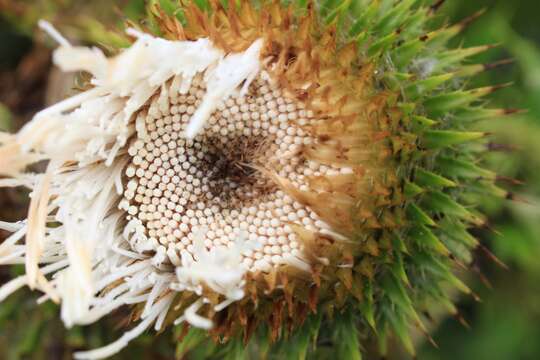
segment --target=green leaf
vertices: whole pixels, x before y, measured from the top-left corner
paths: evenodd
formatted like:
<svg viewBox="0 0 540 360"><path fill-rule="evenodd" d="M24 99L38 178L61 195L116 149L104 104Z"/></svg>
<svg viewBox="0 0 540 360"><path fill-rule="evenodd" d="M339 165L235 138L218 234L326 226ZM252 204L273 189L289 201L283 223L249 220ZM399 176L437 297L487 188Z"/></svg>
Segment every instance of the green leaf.
<svg viewBox="0 0 540 360"><path fill-rule="evenodd" d="M409 286L410 284L405 268L402 255L398 252L394 253L394 262L391 266L391 270L393 275L404 283Z"/></svg>
<svg viewBox="0 0 540 360"><path fill-rule="evenodd" d="M437 174L433 173L421 168L418 168L415 175L415 183L421 186L429 188L437 188L452 187L456 187L457 185L456 183Z"/></svg>
<svg viewBox="0 0 540 360"><path fill-rule="evenodd" d="M435 56L436 60L435 65L433 71L440 71L455 65L459 66L462 60L486 51L493 47L490 45L483 45L481 46L449 50L437 53Z"/></svg>
<svg viewBox="0 0 540 360"><path fill-rule="evenodd" d="M399 311L396 311L387 306L383 306L383 312L386 318L390 324L393 331L398 338L401 342L409 354L415 356L415 351L413 343L411 339L407 325L408 324L403 313Z"/></svg>
<svg viewBox="0 0 540 360"><path fill-rule="evenodd" d="M496 177L495 173L491 171L482 168L470 161L447 157L441 156L437 158L436 165L441 172L447 176L454 178L476 178L495 179Z"/></svg>
<svg viewBox="0 0 540 360"><path fill-rule="evenodd" d="M385 51L395 42L397 38L397 34L396 33L392 33L380 39L381 40L376 41L369 47L368 51L368 55L369 57L373 57L380 53L384 52Z"/></svg>
<svg viewBox="0 0 540 360"><path fill-rule="evenodd" d="M351 311L347 311L342 314L337 314L334 324L334 340L336 355L336 359L342 359L361 360L362 357L358 330L356 326L353 314Z"/></svg>
<svg viewBox="0 0 540 360"><path fill-rule="evenodd" d="M483 138L487 135L482 132L465 132L459 131L437 130L428 130L424 132L423 137L421 141L423 146L429 149L438 149L471 141Z"/></svg>
<svg viewBox="0 0 540 360"><path fill-rule="evenodd" d="M337 5L327 16L325 20L326 23L329 24L331 23L339 17L344 13L346 12L350 5L352 1L353 0L342 0L340 4L337 4Z"/></svg>
<svg viewBox="0 0 540 360"><path fill-rule="evenodd" d="M410 182L406 182L404 186L404 195L408 198L412 198L424 192L424 189L415 184Z"/></svg>
<svg viewBox="0 0 540 360"><path fill-rule="evenodd" d="M431 127L437 124L438 122L434 120L421 116L415 115L411 117L413 118L412 119L415 124L423 130L426 128Z"/></svg>
<svg viewBox="0 0 540 360"><path fill-rule="evenodd" d="M447 263L442 263L443 259L438 259L426 253L418 252L415 256L413 260L418 266L424 270L429 272L438 277L442 280L447 282L453 285L458 289L464 293L469 294L471 293L471 290L460 280L452 273Z"/></svg>
<svg viewBox="0 0 540 360"><path fill-rule="evenodd" d="M407 86L404 90L407 98L415 99L424 94L432 91L441 85L450 80L456 75L452 73L448 73L446 74L437 75L422 79L417 81Z"/></svg>
<svg viewBox="0 0 540 360"><path fill-rule="evenodd" d="M454 219L446 218L441 220L438 225L440 229L444 232L445 236L449 237L459 242L464 244L470 248L478 247L478 240L468 232L466 226L458 219Z"/></svg>
<svg viewBox="0 0 540 360"><path fill-rule="evenodd" d="M439 253L443 255L448 255L449 252L445 245L436 237L430 229L423 225L419 225L411 228L408 233L408 236L418 244L421 246L426 246L431 248L435 250Z"/></svg>
<svg viewBox="0 0 540 360"><path fill-rule="evenodd" d="M407 207L407 215L410 222L417 224L432 226L435 226L436 224L426 213L415 204L414 203L410 203Z"/></svg>
<svg viewBox="0 0 540 360"><path fill-rule="evenodd" d="M396 6L385 14L375 26L374 31L379 34L385 35L396 30L401 24L405 19L408 14L408 11L410 8L417 0L403 0Z"/></svg>
<svg viewBox="0 0 540 360"><path fill-rule="evenodd" d="M182 340L182 341L177 344L175 353L177 359L183 358L189 351L198 346L207 339L207 335L205 331L194 327L190 327L187 334Z"/></svg>
<svg viewBox="0 0 540 360"><path fill-rule="evenodd" d="M459 111L454 114L452 121L456 122L471 122L483 120L492 120L503 117L512 115L513 114L521 112L516 109L486 109L482 107L470 107Z"/></svg>
<svg viewBox="0 0 540 360"><path fill-rule="evenodd" d="M354 8L351 12L356 20L352 26L349 32L351 36L355 37L366 30L369 24L375 19L379 6L378 2L373 1L366 7L359 6L358 1L352 2L351 6Z"/></svg>
<svg viewBox="0 0 540 360"><path fill-rule="evenodd" d="M387 72L383 74L383 79L385 83L386 86L391 90L398 91L402 89L403 83L411 79L412 75L411 74L396 72Z"/></svg>
<svg viewBox="0 0 540 360"><path fill-rule="evenodd" d="M22 333L22 337L21 341L16 344L16 353L19 355L26 355L31 354L37 350L38 345L39 347L40 335L45 324L41 319L38 319L36 315L33 320L26 323L26 325Z"/></svg>
<svg viewBox="0 0 540 360"><path fill-rule="evenodd" d="M359 304L360 310L366 321L371 326L374 331L376 331L375 314L374 308L373 289L373 285L370 279L366 279L364 282L364 296L365 300Z"/></svg>
<svg viewBox="0 0 540 360"><path fill-rule="evenodd" d="M425 43L418 39L413 39L415 40L405 42L395 50L392 52L392 57L398 69L402 71L410 65L412 61L425 47Z"/></svg>
<svg viewBox="0 0 540 360"><path fill-rule="evenodd" d="M231 340L223 347L223 351L221 354L220 358L224 360L244 360L248 358L246 349L243 345L241 339L237 338Z"/></svg>
<svg viewBox="0 0 540 360"><path fill-rule="evenodd" d="M460 90L452 92L447 92L431 97L424 102L424 106L429 113L433 115L440 116L450 111L457 110L458 108L468 106L476 100L494 91L495 87L485 87L469 90Z"/></svg>
<svg viewBox="0 0 540 360"><path fill-rule="evenodd" d="M394 249L400 252L408 254L407 253L409 252L400 234L396 231L393 235L392 237L392 241L393 249Z"/></svg>
<svg viewBox="0 0 540 360"><path fill-rule="evenodd" d="M178 7L177 5L173 4L174 3L170 0L159 0L159 3L161 8L167 15L172 16L173 16Z"/></svg>
<svg viewBox="0 0 540 360"><path fill-rule="evenodd" d="M0 131L7 131L11 130L13 123L11 112L9 110L6 106L0 103Z"/></svg>
<svg viewBox="0 0 540 360"><path fill-rule="evenodd" d="M447 215L456 216L460 218L475 222L477 220L474 215L463 206L446 194L438 191L434 191L425 195L423 199L424 208L436 212L443 213Z"/></svg>

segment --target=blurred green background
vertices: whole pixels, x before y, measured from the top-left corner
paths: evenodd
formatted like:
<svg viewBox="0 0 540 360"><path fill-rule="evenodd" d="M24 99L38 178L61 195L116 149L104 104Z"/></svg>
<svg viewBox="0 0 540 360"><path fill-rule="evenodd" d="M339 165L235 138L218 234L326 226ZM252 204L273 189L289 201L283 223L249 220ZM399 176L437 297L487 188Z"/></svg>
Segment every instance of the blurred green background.
<svg viewBox="0 0 540 360"><path fill-rule="evenodd" d="M540 0L448 0L439 12L439 22L456 22L485 7L486 13L455 40L455 45L500 44L496 48L474 60L489 63L511 58L515 63L485 73L475 79L475 85L510 83L514 85L496 92L490 99L490 105L497 107L527 109L524 113L485 122L479 127L493 133L491 149L485 160L502 176L500 183L517 194L514 201L492 199L481 205L490 216L490 229L478 230L476 234L491 251L510 268L502 269L482 251L478 251L474 265L482 275L472 276L467 281L482 300L478 303L471 298L460 299L457 305L468 328L455 318L433 320L438 327L433 336L438 345L420 344L418 359L489 359L493 360L540 359L540 41ZM50 0L18 1L0 0L0 129L18 129L44 102L50 70L49 49L40 44L45 38L34 30L35 20L43 16L65 25L64 30L76 37L100 43L106 36L107 28L96 23L92 16L107 23L118 18L111 1L99 0L88 1ZM94 326L66 331L57 319L54 306L35 308L35 297L22 290L0 306L0 359L56 359L69 358L70 351L81 346L96 346L114 338L114 328L121 326L122 313ZM171 358L176 350L167 346L168 340L178 334L163 334L150 348L151 335L143 337L120 357L126 359L137 353L137 358ZM23 193L3 190L0 194L3 205L0 212L1 219L18 219L24 212ZM143 0L115 0L118 5L126 8L127 16L134 17L143 9ZM0 284L19 270L13 269L12 274L0 273ZM82 29L71 28L75 18Z"/></svg>
<svg viewBox="0 0 540 360"><path fill-rule="evenodd" d="M451 19L460 19L484 7L488 11L458 39L458 44L470 45L496 43L501 45L478 59L485 63L508 58L514 59L514 64L484 74L474 81L480 84L513 82L513 86L497 92L491 99L493 106L528 109L527 113L487 122L481 125L485 130L494 132L492 151L486 159L497 173L523 181L522 185L505 184L519 196L517 201L493 201L483 205L489 214L492 230L478 232L484 242L510 269L501 269L479 251L477 258L478 266L491 283L492 289L475 277L469 280L482 299L480 304L471 299L462 299L458 306L471 329L466 329L457 321L447 318L433 336L440 348L436 349L428 345L423 346L418 359L486 359L497 360L526 359L540 359L540 24L538 18L540 11L540 0L449 0L442 11Z"/></svg>

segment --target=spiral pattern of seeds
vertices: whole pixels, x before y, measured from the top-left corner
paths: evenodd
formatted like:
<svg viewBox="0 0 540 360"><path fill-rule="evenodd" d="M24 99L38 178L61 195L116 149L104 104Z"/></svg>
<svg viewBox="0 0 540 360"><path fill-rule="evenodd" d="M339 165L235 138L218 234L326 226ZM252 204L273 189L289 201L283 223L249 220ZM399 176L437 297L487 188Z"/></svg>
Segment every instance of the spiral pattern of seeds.
<svg viewBox="0 0 540 360"><path fill-rule="evenodd" d="M301 257L301 246L290 224L297 224L311 231L319 231L328 227L315 213L279 189L261 169L270 169L301 190L307 189L305 176L330 175L348 171L348 168L334 169L302 157L300 149L314 141L306 129L314 121L313 114L300 103L287 97L269 81L266 73L262 73L252 84L244 97L231 98L221 103L209 119L203 131L192 141L181 136L206 91L202 77L196 76L186 91L175 89L172 85L155 94L146 109L139 114L139 122L144 122L144 131L138 125L138 133L128 150L131 161L125 172L128 184L121 207L127 210L129 220L138 219L143 225L151 248L166 254L173 264L178 265L183 252L193 253L193 242L198 233L202 232L206 249L222 246L231 247L240 236L251 245L242 252L242 263L251 271L262 270L285 263L287 256Z"/></svg>

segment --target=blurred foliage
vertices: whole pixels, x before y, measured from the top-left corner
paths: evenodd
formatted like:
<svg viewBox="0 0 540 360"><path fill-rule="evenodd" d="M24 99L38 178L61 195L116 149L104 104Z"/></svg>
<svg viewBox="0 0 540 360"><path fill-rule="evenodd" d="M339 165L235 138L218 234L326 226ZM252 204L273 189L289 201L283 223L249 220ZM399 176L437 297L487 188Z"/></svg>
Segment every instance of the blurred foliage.
<svg viewBox="0 0 540 360"><path fill-rule="evenodd" d="M129 43L121 30L126 21L138 21L144 12L145 8L145 0L94 0L90 1L80 0L0 0L0 11L2 15L2 20L10 23L12 29L23 35L35 37L43 41L51 42L46 35L39 31L36 27L38 20L43 19L49 21L62 30L64 35L79 42L96 44L106 50L127 46Z"/></svg>
<svg viewBox="0 0 540 360"><path fill-rule="evenodd" d="M0 131L6 131L10 130L12 121L12 116L10 111L5 105L1 104L0 105Z"/></svg>
<svg viewBox="0 0 540 360"><path fill-rule="evenodd" d="M483 251L479 251L474 264L482 274L467 280L482 299L480 303L471 298L462 299L458 307L469 329L455 319L443 319L433 337L439 349L426 342L421 347L417 359L490 359L495 360L540 359L540 288L540 28L538 24L539 0L448 0L439 11L441 22L455 22L483 8L487 9L486 13L467 29L455 45L500 44L496 48L475 59L488 64L512 57L514 64L487 71L475 79L477 85L508 83L514 84L492 95L491 106L498 107L528 109L522 113L481 124L481 129L493 132L492 151L485 159L502 176L500 185L515 192L514 201L493 199L482 204L490 216L491 229L477 231L483 243L510 268L502 269ZM123 45L125 41L122 34L111 30L126 20L137 21L145 6L144 0L0 0L0 71L13 71L32 45L32 38L42 40L46 37L35 32L35 23L40 18L50 19L72 38L104 47ZM114 339L115 329L125 326L119 314L92 326L66 331L58 319L56 307L52 304L35 308L36 297L27 291L20 291L0 305L0 350L0 359L67 359L73 349L98 346ZM173 358L175 351L169 344L180 335L180 329L160 335L154 342L151 334L135 340L134 345L114 358ZM9 114L11 109L0 103L0 129L11 127L18 114ZM180 358L186 345L197 339L187 339L175 349ZM0 274L2 283L15 274ZM491 287L485 284L484 278L489 280Z"/></svg>
<svg viewBox="0 0 540 360"><path fill-rule="evenodd" d="M507 118L485 122L481 125L483 129L493 132L492 151L486 158L492 168L505 177L520 180L522 184L506 179L501 179L501 185L514 191L516 195L514 201L493 199L483 205L490 215L491 230L481 232L482 242L509 266L509 270L502 269L488 259L482 252L478 253L478 266L492 285L490 289L478 279L469 279L483 301L478 303L471 299L463 299L458 307L471 327L467 329L454 319L448 319L440 326L434 337L440 348L438 350L427 343L420 352L418 359L482 359L503 360L540 358L540 315L540 217L540 29L536 15L540 10L540 2L533 0L478 0L474 1L452 0L446 4L443 12L452 19L459 19L485 6L488 11L463 34L460 44L467 45L492 43L500 46L480 57L481 62L488 63L507 58L514 58L515 64L484 73L475 80L479 85L512 82L513 86L504 89L493 95L492 103L501 107L527 109L524 113Z"/></svg>
<svg viewBox="0 0 540 360"><path fill-rule="evenodd" d="M129 318L129 314L118 312L107 319L89 327L77 327L70 329L65 328L58 315L58 307L49 301L36 308L36 296L26 289L24 289L9 297L0 307L0 359L5 360L29 359L36 360L64 360L72 359L72 352L79 349L95 348L106 345L116 340L119 332L124 331L127 324L123 319ZM173 336L170 332L160 336L148 333L135 340L130 347L114 358L119 359L151 359L162 360L174 358Z"/></svg>

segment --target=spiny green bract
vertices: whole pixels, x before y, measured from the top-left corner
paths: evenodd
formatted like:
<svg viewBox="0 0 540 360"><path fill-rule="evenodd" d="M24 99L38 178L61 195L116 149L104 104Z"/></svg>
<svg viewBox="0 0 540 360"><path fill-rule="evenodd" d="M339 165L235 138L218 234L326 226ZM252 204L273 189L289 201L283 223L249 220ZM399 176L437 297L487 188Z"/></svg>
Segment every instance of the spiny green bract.
<svg viewBox="0 0 540 360"><path fill-rule="evenodd" d="M455 289L474 295L471 291L455 274L456 269L467 267L471 260L471 251L480 245L467 229L484 224L485 220L474 208L485 195L507 196L507 192L495 186L496 174L481 167L479 161L487 134L469 130L476 121L506 115L512 111L484 108L484 97L500 86L467 89L467 79L492 66L488 65L465 64L468 58L490 49L490 45L467 48L449 49L446 44L472 21L479 13L458 24L436 29L431 28L437 10L443 1L404 0L329 0L316 3L321 22L329 26L335 25L343 44L354 39L362 56L376 64L374 76L379 90L394 93L395 108L400 109L391 138L394 164L398 168L403 192L408 199L404 209L408 223L398 231L381 231L381 241L389 244L376 259L372 276L364 280L361 301L350 299L344 307L333 312L321 308L307 319L302 327L283 337L276 343L269 343L267 327L261 326L246 347L240 338L220 344L210 339L205 331L193 328L184 333L181 327L174 330L181 339L177 347L177 357L234 359L273 356L290 359L323 358L330 354L339 359L362 359L363 345L376 339L381 353L385 355L390 337L398 338L409 353L415 352L411 334L415 328L429 337L424 322L431 310L442 307L456 316L457 311L451 299ZM174 0L153 0L148 6L152 13L156 4L164 11L182 19L181 6ZM291 2L299 8L308 7L307 0ZM194 1L201 9L209 9L204 0ZM147 23L150 28L156 20L150 16Z"/></svg>
<svg viewBox="0 0 540 360"><path fill-rule="evenodd" d="M443 3L411 0L397 1L328 1L320 3L321 15L330 21L336 21L343 36L357 39L361 50L378 63L379 87L400 93L396 104L405 114L399 121L401 126L395 135L398 145L394 147L396 164L401 170L404 190L408 200L406 211L408 222L407 229L393 234L391 250L380 256L375 276L364 284L364 303L348 305L347 322L338 317L321 325L334 335L337 358L360 358L361 349L355 346L356 337L339 336L345 326L352 332L360 331L367 338L377 338L382 356L386 353L388 336L397 336L410 354L415 352L411 332L414 327L427 335L423 319L433 309L441 306L456 316L457 310L451 300L453 288L468 294L472 292L454 273L454 269L467 267L471 260L471 251L479 245L477 241L466 229L484 224L484 218L473 209L478 202L478 193L506 196L507 192L494 186L495 175L479 165L479 144L483 143L487 134L468 130L475 121L504 115L510 111L485 109L482 97L496 90L499 86L470 89L466 87L468 78L491 67L487 65L463 65L468 57L490 49L490 45L469 48L447 49L447 43L481 13L476 14L458 24L433 30L430 26L437 8ZM416 139L414 148L400 148L399 139Z"/></svg>
<svg viewBox="0 0 540 360"><path fill-rule="evenodd" d="M381 355L386 354L390 337L397 338L412 356L415 352L412 334L420 332L430 339L424 324L431 311L442 308L454 315L459 314L452 301L456 289L466 294L474 295L455 273L455 269L466 269L472 258L471 251L480 245L469 232L468 228L482 226L486 220L474 208L485 195L507 196L507 192L495 186L496 175L479 164L487 134L468 130L479 120L507 115L513 111L498 109L485 109L483 97L501 86L467 89L469 78L496 65L466 64L468 58L490 49L491 45L466 48L449 49L447 43L482 13L476 14L458 24L432 29L436 12L444 1L395 0L330 0L318 2L317 7L322 22L330 26L336 25L343 43L355 40L361 54L377 65L375 75L380 90L397 93L396 107L402 110L393 137L394 160L402 180L403 190L408 199L406 207L407 227L382 240L390 242L391 246L377 258L374 277L363 282L363 301L349 301L345 308L330 314L323 309L310 317L302 327L274 344L268 344L268 329L261 328L246 347L240 345L240 338L222 346L208 340L206 333L192 329L179 346L181 353L201 354L201 348L205 348L204 357L230 356L234 358L248 358L252 355L294 359L334 357L341 359L361 359L366 345L376 341ZM175 5L169 1L159 1L163 7L174 13ZM296 6L303 7L308 5L306 1L297 1Z"/></svg>

